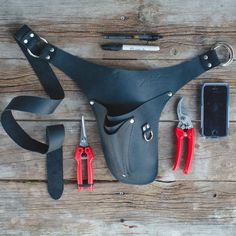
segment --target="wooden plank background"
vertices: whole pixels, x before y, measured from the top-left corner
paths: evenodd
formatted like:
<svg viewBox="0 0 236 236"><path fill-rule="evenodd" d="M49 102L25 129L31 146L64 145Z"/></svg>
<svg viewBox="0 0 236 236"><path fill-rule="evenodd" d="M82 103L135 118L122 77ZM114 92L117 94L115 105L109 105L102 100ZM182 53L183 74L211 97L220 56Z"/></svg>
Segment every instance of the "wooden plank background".
<svg viewBox="0 0 236 236"><path fill-rule="evenodd" d="M166 106L161 116L159 139L159 173L154 183L144 186L131 186L119 183L110 174L103 157L94 117L83 94L67 76L55 69L67 96L55 113L47 117L15 112L15 116L28 132L36 138L44 140L45 132L43 128L50 124L65 123L66 135L64 150L64 165L65 191L59 202L50 199L46 190L45 163L44 156L23 150L12 142L0 125L0 235L126 235L130 234L167 236L192 235L236 235L236 147L235 143L236 135L236 94L235 78L236 70L235 61L228 67L218 67L202 75L182 88ZM21 0L0 0L0 111L17 95L46 95L23 54L14 41L12 34L23 24L28 24L38 33L52 43L73 54L103 65L133 69L146 69L172 65L191 58L205 51L217 41L226 41L236 47L236 0L218 0L214 1L194 0L132 0L128 1L122 0L68 0L43 0L39 1ZM204 82L229 82L231 92L230 107L230 136L221 140L205 140L197 133L196 137L195 154L192 171L187 177L180 171L173 173L171 167L175 154L175 142L174 129L176 125L176 102L181 96L185 96L186 106L196 128L199 129L199 87ZM75 163L73 159L73 153L79 140L79 122L82 114L86 115L89 141L95 152L94 168L96 182L94 193L83 192L78 194L76 190L75 173ZM145 52L109 52L100 50L100 44L104 43L103 33L160 33L165 37L157 42L150 43L160 45L161 51L157 53Z"/></svg>

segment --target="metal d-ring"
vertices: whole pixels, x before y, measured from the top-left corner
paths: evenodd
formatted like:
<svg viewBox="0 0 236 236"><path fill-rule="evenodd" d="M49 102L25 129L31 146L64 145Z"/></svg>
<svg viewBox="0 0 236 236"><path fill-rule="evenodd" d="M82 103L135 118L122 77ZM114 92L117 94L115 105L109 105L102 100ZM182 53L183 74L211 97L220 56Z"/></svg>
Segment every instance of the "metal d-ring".
<svg viewBox="0 0 236 236"><path fill-rule="evenodd" d="M143 136L146 142L148 142L152 140L153 138L153 131L151 130L149 131L144 133Z"/></svg>
<svg viewBox="0 0 236 236"><path fill-rule="evenodd" d="M143 137L147 143L148 142L151 141L153 138L153 130L152 132L151 127L149 123L147 123L143 125L142 129L143 133Z"/></svg>
<svg viewBox="0 0 236 236"><path fill-rule="evenodd" d="M215 44L212 48L213 50L217 50L216 49L221 47L225 48L228 52L229 54L229 58L226 62L222 62L221 64L222 66L226 66L230 65L233 61L234 57L234 51L233 47L229 44L224 42L219 42Z"/></svg>
<svg viewBox="0 0 236 236"><path fill-rule="evenodd" d="M31 55L33 57L38 58L40 57L32 53L30 49L28 47L27 50L30 56ZM38 37L47 44L48 44L48 41L45 39L41 37Z"/></svg>

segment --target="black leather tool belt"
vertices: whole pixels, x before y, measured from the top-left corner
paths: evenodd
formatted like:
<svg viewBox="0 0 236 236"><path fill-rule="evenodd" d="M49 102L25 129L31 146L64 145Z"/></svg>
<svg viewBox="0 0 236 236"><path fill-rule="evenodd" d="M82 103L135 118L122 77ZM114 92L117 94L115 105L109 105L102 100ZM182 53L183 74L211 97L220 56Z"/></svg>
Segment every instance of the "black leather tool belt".
<svg viewBox="0 0 236 236"><path fill-rule="evenodd" d="M150 70L139 71L109 68L105 66L94 64L64 51L49 43L31 30L28 26L24 25L15 35L16 40L37 75L49 98L45 98L33 96L20 96L13 99L2 113L1 120L3 126L7 133L17 144L26 149L48 155L47 156L48 189L51 196L57 200L61 195L63 190L62 153L62 145L64 137L64 129L62 125L51 126L47 127L47 143L42 143L29 136L18 124L12 114L12 110L28 112L39 114L48 114L52 113L64 97L64 92L50 66L52 64L74 80L86 95L95 114L97 120L105 158L111 173L121 182L132 184L146 184L152 182L157 175L158 163L158 124L160 115L167 101L184 85L204 72L213 68L220 64L216 51L213 49L190 60L174 66Z"/></svg>

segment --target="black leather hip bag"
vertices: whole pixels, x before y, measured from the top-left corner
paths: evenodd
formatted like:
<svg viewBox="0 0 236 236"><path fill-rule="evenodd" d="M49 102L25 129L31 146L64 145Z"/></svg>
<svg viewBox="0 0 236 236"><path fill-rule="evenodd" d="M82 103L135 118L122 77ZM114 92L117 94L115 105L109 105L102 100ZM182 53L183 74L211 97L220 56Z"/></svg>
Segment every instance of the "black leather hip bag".
<svg viewBox="0 0 236 236"><path fill-rule="evenodd" d="M115 178L122 182L132 184L146 184L152 182L157 175L158 163L158 124L160 115L166 103L180 88L191 80L208 70L214 68L220 64L216 51L212 49L203 54L183 63L170 67L141 71L110 68L92 63L70 54L56 47L34 33L26 24L16 33L15 38L28 60L50 98L31 96L20 96L13 99L3 112L1 118L2 125L8 134L17 144L26 149L40 153L47 154L48 190L52 197L56 199L60 197L63 190L62 159L62 145L64 137L64 129L62 125L51 126L47 127L47 143L42 143L29 136L18 124L12 114L12 110L28 112L39 114L48 114L52 113L64 97L64 92L50 66L51 64L58 68L75 81L86 95L95 114L97 120L105 158L108 166Z"/></svg>

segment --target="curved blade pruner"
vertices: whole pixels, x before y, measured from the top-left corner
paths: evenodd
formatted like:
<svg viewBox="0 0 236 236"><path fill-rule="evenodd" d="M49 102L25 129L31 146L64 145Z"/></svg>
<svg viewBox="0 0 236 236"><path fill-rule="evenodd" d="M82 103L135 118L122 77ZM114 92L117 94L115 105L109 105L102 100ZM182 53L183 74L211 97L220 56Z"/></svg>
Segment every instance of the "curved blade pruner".
<svg viewBox="0 0 236 236"><path fill-rule="evenodd" d="M183 141L184 137L187 137L188 141L188 150L187 154L186 163L184 170L184 174L188 174L189 170L190 170L193 158L194 152L195 140L194 135L195 131L193 127L192 123L189 117L186 113L183 103L183 98L181 98L178 104L177 109L177 113L179 121L178 125L175 130L176 138L177 136L176 147L176 155L175 162L173 166L174 171L178 169L180 165L182 155L183 151Z"/></svg>

